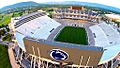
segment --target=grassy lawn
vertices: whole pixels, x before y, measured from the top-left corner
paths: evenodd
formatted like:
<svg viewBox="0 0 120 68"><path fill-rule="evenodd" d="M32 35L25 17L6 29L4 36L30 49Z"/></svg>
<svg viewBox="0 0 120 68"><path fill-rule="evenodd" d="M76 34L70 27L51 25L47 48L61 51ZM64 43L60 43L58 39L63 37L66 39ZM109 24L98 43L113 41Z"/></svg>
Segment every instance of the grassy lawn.
<svg viewBox="0 0 120 68"><path fill-rule="evenodd" d="M64 27L62 31L61 29L61 31L57 36L55 39L55 41L65 42L69 43L80 44L87 45L88 43L86 30L84 28L76 27L66 26L65 29Z"/></svg>
<svg viewBox="0 0 120 68"><path fill-rule="evenodd" d="M4 15L2 19L0 21L0 26L4 25L8 25L6 24L10 23L11 19L11 15Z"/></svg>
<svg viewBox="0 0 120 68"><path fill-rule="evenodd" d="M11 68L11 66L9 60L7 48L6 48L2 45L0 43L0 68Z"/></svg>

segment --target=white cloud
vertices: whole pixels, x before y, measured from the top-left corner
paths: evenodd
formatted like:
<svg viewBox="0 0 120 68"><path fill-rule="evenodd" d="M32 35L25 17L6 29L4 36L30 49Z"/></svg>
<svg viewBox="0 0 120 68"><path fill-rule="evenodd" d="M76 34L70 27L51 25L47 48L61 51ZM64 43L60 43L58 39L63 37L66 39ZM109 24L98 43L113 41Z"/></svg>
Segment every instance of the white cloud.
<svg viewBox="0 0 120 68"><path fill-rule="evenodd" d="M57 2L62 1L78 1L87 2L98 3L111 6L115 7L120 8L120 0L0 0L0 8L1 8L5 6L14 4L20 2L30 1L34 1L40 3L53 1L51 2L55 1L59 1Z"/></svg>

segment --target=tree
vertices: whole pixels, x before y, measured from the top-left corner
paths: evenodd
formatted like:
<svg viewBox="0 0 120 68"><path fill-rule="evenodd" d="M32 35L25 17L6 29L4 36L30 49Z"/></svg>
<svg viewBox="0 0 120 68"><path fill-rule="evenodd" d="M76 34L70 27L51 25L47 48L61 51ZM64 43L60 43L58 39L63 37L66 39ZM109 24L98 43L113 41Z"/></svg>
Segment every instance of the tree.
<svg viewBox="0 0 120 68"><path fill-rule="evenodd" d="M15 17L13 16L15 15L13 11L12 17Z"/></svg>
<svg viewBox="0 0 120 68"><path fill-rule="evenodd" d="M23 12L19 12L19 15L22 16L23 14Z"/></svg>
<svg viewBox="0 0 120 68"><path fill-rule="evenodd" d="M52 17L52 13L49 13L49 15L48 15L51 19Z"/></svg>
<svg viewBox="0 0 120 68"><path fill-rule="evenodd" d="M0 35L3 36L5 35L5 30L3 29L4 30L0 30Z"/></svg>
<svg viewBox="0 0 120 68"><path fill-rule="evenodd" d="M10 34L7 35L1 39L4 41L11 41L12 37L11 39L12 35Z"/></svg>

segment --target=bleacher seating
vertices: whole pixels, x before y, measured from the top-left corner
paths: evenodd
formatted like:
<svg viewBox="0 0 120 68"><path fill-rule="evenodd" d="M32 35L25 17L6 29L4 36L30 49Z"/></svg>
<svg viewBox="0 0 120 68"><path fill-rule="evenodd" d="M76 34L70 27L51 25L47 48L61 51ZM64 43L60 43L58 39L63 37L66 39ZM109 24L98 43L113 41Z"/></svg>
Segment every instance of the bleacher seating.
<svg viewBox="0 0 120 68"><path fill-rule="evenodd" d="M118 30L116 30L112 27L113 26L105 23L100 23L100 24L92 26L90 28L92 32L96 37L94 37L95 41L95 45L98 46L103 47L112 46L118 44L120 44L120 34L116 31Z"/></svg>
<svg viewBox="0 0 120 68"><path fill-rule="evenodd" d="M114 44L118 44L120 40L120 35L113 29L112 29L111 25L107 25L106 23L102 23L98 25L102 28L102 29L108 38L109 40L109 42L112 46Z"/></svg>
<svg viewBox="0 0 120 68"><path fill-rule="evenodd" d="M22 20L18 22L21 22L23 24L20 24L20 26L16 28L18 32L22 33L23 35L28 36L39 39L47 39L47 37L52 33L50 32L54 27L54 29L58 27L59 26L61 25L57 22L53 20L46 15L42 16L41 17L39 13L38 16L36 13L35 17L33 16L31 16L31 19L30 17ZM30 19L31 21L28 20Z"/></svg>
<svg viewBox="0 0 120 68"><path fill-rule="evenodd" d="M33 14L30 16L20 20L17 22L16 21L15 28L16 28L22 25L23 24L28 22L32 20L45 15L46 14L38 13L36 14L33 15Z"/></svg>

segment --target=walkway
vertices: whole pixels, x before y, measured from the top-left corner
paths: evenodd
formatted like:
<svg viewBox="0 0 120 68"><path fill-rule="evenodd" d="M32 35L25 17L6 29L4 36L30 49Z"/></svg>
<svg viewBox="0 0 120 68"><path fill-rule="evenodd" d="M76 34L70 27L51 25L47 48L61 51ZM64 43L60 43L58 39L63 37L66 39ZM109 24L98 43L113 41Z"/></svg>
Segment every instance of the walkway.
<svg viewBox="0 0 120 68"><path fill-rule="evenodd" d="M9 48L8 51L9 58L12 68L20 68L20 67L16 62L12 48Z"/></svg>
<svg viewBox="0 0 120 68"><path fill-rule="evenodd" d="M64 25L61 25L59 26L51 33L47 39L49 41L54 41L54 39L57 34L58 32L59 34L59 32L63 27L64 29Z"/></svg>

